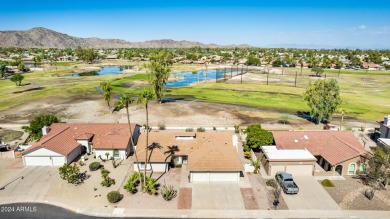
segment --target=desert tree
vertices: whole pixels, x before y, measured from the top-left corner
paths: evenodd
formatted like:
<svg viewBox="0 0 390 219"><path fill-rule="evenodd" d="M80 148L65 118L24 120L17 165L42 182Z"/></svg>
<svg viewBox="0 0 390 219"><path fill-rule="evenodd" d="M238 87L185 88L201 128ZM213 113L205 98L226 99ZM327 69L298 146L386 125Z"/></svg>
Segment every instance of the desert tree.
<svg viewBox="0 0 390 219"><path fill-rule="evenodd" d="M149 63L145 65L149 70L149 83L152 85L154 94L156 98L159 103L162 103L163 98L164 94L164 87L166 83L168 80L172 67L173 62L172 59L172 54L164 50L159 51L161 52L149 54L149 58L150 62Z"/></svg>
<svg viewBox="0 0 390 219"><path fill-rule="evenodd" d="M23 81L24 77L22 74L16 73L18 74L13 75L10 79L11 82L13 82L18 86L20 86L22 81Z"/></svg>
<svg viewBox="0 0 390 219"><path fill-rule="evenodd" d="M318 123L329 119L337 109L337 107L341 104L340 89L337 80L333 79L328 80L317 80L314 84L310 81L304 93L304 98L307 102L310 109L310 115L315 118L315 122Z"/></svg>

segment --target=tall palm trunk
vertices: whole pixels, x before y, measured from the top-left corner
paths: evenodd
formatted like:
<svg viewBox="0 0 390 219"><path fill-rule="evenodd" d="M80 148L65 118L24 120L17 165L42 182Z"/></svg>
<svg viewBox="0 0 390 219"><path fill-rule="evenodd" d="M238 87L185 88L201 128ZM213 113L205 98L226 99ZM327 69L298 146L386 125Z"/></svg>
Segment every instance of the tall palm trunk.
<svg viewBox="0 0 390 219"><path fill-rule="evenodd" d="M148 105L146 102L145 106L146 110L146 141L145 156L145 160L144 177L144 185L146 185L146 171L148 162L147 158L148 160L148 142L149 132L149 128L148 111Z"/></svg>
<svg viewBox="0 0 390 219"><path fill-rule="evenodd" d="M134 149L135 144L134 143L133 134L131 128L130 116L129 113L128 106L126 106L126 111L127 115L128 123L129 128L130 136L131 143ZM136 150L134 150L134 154L136 159L138 172L140 176L140 171L138 159L137 155Z"/></svg>

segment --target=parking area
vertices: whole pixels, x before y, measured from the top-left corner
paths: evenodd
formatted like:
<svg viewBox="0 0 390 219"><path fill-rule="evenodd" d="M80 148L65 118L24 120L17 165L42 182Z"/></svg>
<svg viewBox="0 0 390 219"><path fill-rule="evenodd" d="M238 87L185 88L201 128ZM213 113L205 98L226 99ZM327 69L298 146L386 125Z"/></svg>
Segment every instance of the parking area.
<svg viewBox="0 0 390 219"><path fill-rule="evenodd" d="M299 193L295 195L287 195L282 192L282 196L287 204L289 210L305 210L309 209L314 210L340 210L340 207L338 205L319 183L315 179L314 177L310 176L297 175L293 176L294 180L299 188Z"/></svg>
<svg viewBox="0 0 390 219"><path fill-rule="evenodd" d="M245 206L242 197L241 191L237 183L193 183L192 194L192 209L212 209L241 210L245 210Z"/></svg>

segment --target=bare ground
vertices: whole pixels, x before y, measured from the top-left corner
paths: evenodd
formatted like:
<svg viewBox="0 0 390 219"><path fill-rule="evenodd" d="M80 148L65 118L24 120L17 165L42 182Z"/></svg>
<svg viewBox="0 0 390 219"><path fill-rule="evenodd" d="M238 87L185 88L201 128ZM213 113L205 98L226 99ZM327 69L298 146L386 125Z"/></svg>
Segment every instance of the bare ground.
<svg viewBox="0 0 390 219"><path fill-rule="evenodd" d="M322 125L315 125L304 119L294 116L290 116L290 124L278 124L280 113L271 111L224 104L211 103L196 101L184 101L180 100L175 102L169 102L162 104L158 104L154 101L149 104L149 121L151 126L156 126L162 122L168 127L191 127L195 128L200 127L231 127L235 124L239 124L243 126L254 123L260 123L266 128L273 130L278 129L282 129L286 130L302 128L309 129L321 129ZM100 122L105 123L112 122L127 123L126 110L112 113L112 108L108 107L99 94L88 98L83 97L72 99L47 98L37 101L24 104L2 112L0 116L0 123L26 124L35 116L41 114L53 114L58 115L63 122L76 123L93 123ZM142 125L146 123L145 114L145 108L141 105L133 105L129 108L132 122L138 123ZM115 100L110 104L113 105Z"/></svg>
<svg viewBox="0 0 390 219"><path fill-rule="evenodd" d="M324 187L329 194L340 206L344 210L379 210L390 211L390 190L381 190L376 192L374 197L371 201L364 196L364 185L358 180L348 176L345 176L346 180L341 180L333 181L336 187Z"/></svg>

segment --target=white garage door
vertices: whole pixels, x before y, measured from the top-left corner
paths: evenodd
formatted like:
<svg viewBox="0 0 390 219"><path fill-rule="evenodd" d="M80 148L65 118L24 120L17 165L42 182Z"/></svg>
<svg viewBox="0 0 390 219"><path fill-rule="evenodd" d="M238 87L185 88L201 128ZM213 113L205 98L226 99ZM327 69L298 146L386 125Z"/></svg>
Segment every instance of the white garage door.
<svg viewBox="0 0 390 219"><path fill-rule="evenodd" d="M272 176L275 176L277 172L281 171L284 172L285 170L285 166L283 165L274 165L270 167L272 168L271 169L270 173L271 171L270 175Z"/></svg>
<svg viewBox="0 0 390 219"><path fill-rule="evenodd" d="M52 159L51 161L50 157L26 157L25 155L25 165L28 166L52 166Z"/></svg>
<svg viewBox="0 0 390 219"><path fill-rule="evenodd" d="M229 172L226 173L222 172L211 172L210 175L210 182L238 182L239 180L238 175L237 173Z"/></svg>
<svg viewBox="0 0 390 219"><path fill-rule="evenodd" d="M63 157L52 157L52 160L53 166L63 166L65 162L65 158Z"/></svg>
<svg viewBox="0 0 390 219"><path fill-rule="evenodd" d="M192 176L192 180L190 181L195 182L208 182L209 180L209 176L207 172L195 172L197 173L192 173L191 176Z"/></svg>
<svg viewBox="0 0 390 219"><path fill-rule="evenodd" d="M287 165L286 170L286 172L295 175L312 175L313 169L313 165Z"/></svg>

